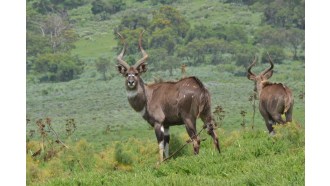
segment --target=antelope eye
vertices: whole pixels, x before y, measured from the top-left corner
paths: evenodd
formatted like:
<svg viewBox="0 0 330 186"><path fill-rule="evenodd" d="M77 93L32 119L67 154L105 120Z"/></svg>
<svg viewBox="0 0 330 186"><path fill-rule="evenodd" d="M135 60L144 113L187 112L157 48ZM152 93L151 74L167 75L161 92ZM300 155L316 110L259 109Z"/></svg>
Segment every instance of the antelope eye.
<svg viewBox="0 0 330 186"><path fill-rule="evenodd" d="M138 73L135 73L135 76L138 76Z"/></svg>

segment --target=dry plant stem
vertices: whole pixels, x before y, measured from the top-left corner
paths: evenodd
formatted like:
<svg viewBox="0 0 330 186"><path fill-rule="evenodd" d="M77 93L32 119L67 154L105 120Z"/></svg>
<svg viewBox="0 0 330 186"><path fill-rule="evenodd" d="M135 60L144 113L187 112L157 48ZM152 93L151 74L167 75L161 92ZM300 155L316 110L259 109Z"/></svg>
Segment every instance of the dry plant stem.
<svg viewBox="0 0 330 186"><path fill-rule="evenodd" d="M60 142L62 145L68 149L70 148L60 140L58 135L53 128L49 125L49 127L51 130L56 136L57 140L56 141Z"/></svg>

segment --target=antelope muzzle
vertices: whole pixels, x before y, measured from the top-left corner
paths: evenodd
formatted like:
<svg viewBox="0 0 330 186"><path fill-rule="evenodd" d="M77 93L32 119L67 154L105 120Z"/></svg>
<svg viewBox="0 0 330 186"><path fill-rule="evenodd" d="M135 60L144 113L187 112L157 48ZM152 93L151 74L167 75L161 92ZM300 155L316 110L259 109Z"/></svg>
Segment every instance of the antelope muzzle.
<svg viewBox="0 0 330 186"><path fill-rule="evenodd" d="M127 86L130 88L134 88L136 84L135 77L135 75L131 74L129 74L127 78Z"/></svg>

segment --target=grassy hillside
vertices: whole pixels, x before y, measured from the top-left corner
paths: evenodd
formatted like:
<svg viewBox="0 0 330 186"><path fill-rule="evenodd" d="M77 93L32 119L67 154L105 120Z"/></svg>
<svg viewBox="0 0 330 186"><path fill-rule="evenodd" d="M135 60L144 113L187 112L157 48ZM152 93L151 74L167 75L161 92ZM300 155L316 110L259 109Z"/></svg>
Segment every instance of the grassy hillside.
<svg viewBox="0 0 330 186"><path fill-rule="evenodd" d="M304 61L285 60L282 64L275 64L272 82L283 82L293 90L295 103L292 123L284 127L277 127L277 136L269 136L260 113L256 108L254 130L251 129L253 110L249 98L252 94L254 84L241 74L245 74L245 69L232 63L213 65L203 65L196 67L187 67L187 76L197 76L211 92L213 110L220 105L225 109L225 117L218 130L222 152L219 156L213 148L210 137L204 131L201 136L207 140L202 143L199 156L194 156L191 145L184 148L181 154L161 165L157 164L158 147L153 129L130 106L127 100L124 85L124 78L115 71L115 58L117 54L113 49L117 44L114 39L113 30L118 24L125 13L132 11L150 12L160 7L160 5L151 6L147 1L140 3L132 0L127 2L126 10L113 14L110 20L100 21L90 13L91 5L82 6L69 12L79 36L76 46L72 53L78 55L86 64L84 71L78 79L67 82L34 84L27 82L26 105L27 117L29 121L26 126L27 152L27 185L206 185L303 185L305 181L304 175L305 157L305 105L304 101L305 79ZM191 25L202 22L208 25L223 23L243 25L251 33L260 25L262 13L253 11L246 6L226 4L211 0L205 1L193 1L183 0L178 3L173 4L186 18ZM188 139L184 126L175 126L170 128L171 142L170 152L173 152ZM181 69L175 68L171 77L168 71L148 71L141 77L148 83L160 77L167 81L181 78ZM106 57L113 59L111 69L108 75L112 76L111 80L105 81L101 80L101 75L96 70L94 62L98 57ZM36 120L50 118L52 126L61 140L70 148L63 148L54 141L58 136L48 131L43 143L42 135L36 124ZM73 119L76 128L73 134L68 136L68 119ZM253 71L260 72L269 66L265 64L259 64ZM44 143L46 151L35 157L31 156L41 149ZM53 151L51 159L44 162L43 157ZM197 128L201 128L202 122L198 119ZM247 113L245 118L240 115L243 110ZM244 119L246 123L245 129L241 125Z"/></svg>

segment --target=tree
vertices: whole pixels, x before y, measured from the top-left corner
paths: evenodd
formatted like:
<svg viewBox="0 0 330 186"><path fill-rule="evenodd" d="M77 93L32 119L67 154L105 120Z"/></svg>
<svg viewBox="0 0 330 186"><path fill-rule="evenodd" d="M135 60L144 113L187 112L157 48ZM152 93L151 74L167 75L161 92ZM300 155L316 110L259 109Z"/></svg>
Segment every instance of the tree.
<svg viewBox="0 0 330 186"><path fill-rule="evenodd" d="M191 28L187 34L186 38L185 36L186 43L190 42L194 39L204 39L212 37L216 37L216 31L214 27L207 26L203 24L199 25L195 25L192 29Z"/></svg>
<svg viewBox="0 0 330 186"><path fill-rule="evenodd" d="M164 4L171 4L178 1L179 0L150 0L153 5L155 5L159 3Z"/></svg>
<svg viewBox="0 0 330 186"><path fill-rule="evenodd" d="M157 11L153 11L153 16L150 27L151 31L153 32L158 29L164 29L169 27L172 28L176 35L177 35L182 38L184 38L189 30L190 29L190 25L180 13L179 11L174 8L170 6L163 6Z"/></svg>
<svg viewBox="0 0 330 186"><path fill-rule="evenodd" d="M303 45L304 41L304 35L305 37L304 31L301 30L296 28L291 28L293 29L288 29L286 32L286 40L289 45L291 50L293 54L293 58L294 60L298 59L297 52L300 46L301 47ZM302 48L304 48L303 46Z"/></svg>
<svg viewBox="0 0 330 186"><path fill-rule="evenodd" d="M234 51L233 53L235 58L235 62L237 66L242 66L246 67L251 64L251 59L258 53L258 49L252 45L246 44L242 45L241 43L237 42L235 42L233 46Z"/></svg>
<svg viewBox="0 0 330 186"><path fill-rule="evenodd" d="M266 7L264 9L264 21L268 24L270 24L279 27L289 27L293 26L302 29L306 28L305 27L305 0L270 0L270 2L266 3Z"/></svg>
<svg viewBox="0 0 330 186"><path fill-rule="evenodd" d="M67 18L62 16L58 14L48 14L48 15L41 17L40 17L36 20L35 21L32 17L30 21L29 19L28 26L32 28L28 30L28 33L34 33L40 37L41 37L45 38L42 40L46 41L47 39L47 43L54 53L56 52L67 51L72 49L75 47L73 43L78 39L78 35L69 22ZM28 34L28 36L32 36L34 34Z"/></svg>
<svg viewBox="0 0 330 186"><path fill-rule="evenodd" d="M174 35L175 37L175 33L172 28L165 28L163 29L155 30L152 35L150 43L150 47L153 48L162 48L166 49L168 55L172 55L174 54L175 46L176 45Z"/></svg>
<svg viewBox="0 0 330 186"><path fill-rule="evenodd" d="M44 14L54 13L67 14L67 10L73 9L83 5L87 3L89 1L87 0L34 0L32 1L31 1L33 6L39 13Z"/></svg>
<svg viewBox="0 0 330 186"><path fill-rule="evenodd" d="M285 54L283 48L276 46L270 46L272 47L267 47L265 50L262 54L262 63L269 63L269 60L268 53L271 57L273 62L279 64L281 64L285 58Z"/></svg>
<svg viewBox="0 0 330 186"><path fill-rule="evenodd" d="M225 38L228 41L238 41L242 43L247 43L248 39L247 35L244 30L245 30L242 26L236 25L230 25L225 27Z"/></svg>
<svg viewBox="0 0 330 186"><path fill-rule="evenodd" d="M119 26L118 27L118 31L120 31L126 29L134 30L140 28L147 29L149 25L149 22L147 16L137 12L134 12L129 15L125 15L121 20L121 22Z"/></svg>
<svg viewBox="0 0 330 186"><path fill-rule="evenodd" d="M151 67L156 71L162 70L163 66L162 64L168 56L166 49L162 48L155 48L157 49L152 49L148 50L148 54L149 56L148 60L148 64L150 64L150 68Z"/></svg>
<svg viewBox="0 0 330 186"><path fill-rule="evenodd" d="M126 53L128 58L133 55L136 54L140 55L140 50L138 46L138 42L139 36L143 29L139 28L134 30L126 29L120 31L120 34L124 37L126 45L126 48L125 53ZM119 39L118 40L118 43L116 48L115 49L119 54L123 47L123 42L119 36L118 35L116 31L114 31L115 38ZM142 39L142 45L145 50L148 48L148 34L146 33L144 33L144 37Z"/></svg>
<svg viewBox="0 0 330 186"><path fill-rule="evenodd" d="M104 19L108 17L106 15L108 14L109 15L114 14L120 11L125 9L126 8L126 4L121 0L95 0L92 2L92 6L91 10L94 15L99 14L106 14L104 17L103 17Z"/></svg>
<svg viewBox="0 0 330 186"><path fill-rule="evenodd" d="M78 75L82 73L83 72L84 64L77 56L72 56L66 53L45 53L47 54L42 54L38 56L33 64L33 68L34 72L38 73L39 78L41 82L52 82L65 81L69 81L78 77Z"/></svg>
<svg viewBox="0 0 330 186"><path fill-rule="evenodd" d="M268 47L272 45L277 45L275 46L283 47L286 45L285 38L285 29L281 28L274 28L268 25L266 26L261 27L256 31L255 36L255 42L258 43L262 44L264 47Z"/></svg>
<svg viewBox="0 0 330 186"><path fill-rule="evenodd" d="M52 1L29 1L27 4L27 23L26 42L27 40L26 52L27 60L26 58L27 75L33 78L37 77L41 81L50 81L54 82L61 81L68 81L78 77L78 76L83 70L83 62L76 56L71 56L70 51L75 47L74 42L78 39L78 35L69 22L69 16L58 13L48 12L45 15L40 13L33 7L34 3L52 3ZM65 1L57 1L63 3Z"/></svg>
<svg viewBox="0 0 330 186"><path fill-rule="evenodd" d="M110 67L110 60L107 58L103 57L99 57L95 62L95 64L97 71L101 73L103 76L103 80L106 81L107 79L106 74L108 71Z"/></svg>

